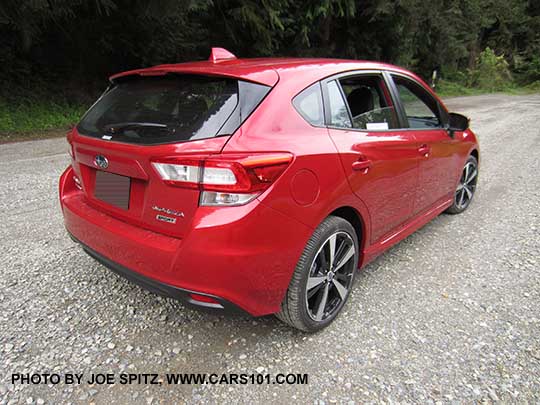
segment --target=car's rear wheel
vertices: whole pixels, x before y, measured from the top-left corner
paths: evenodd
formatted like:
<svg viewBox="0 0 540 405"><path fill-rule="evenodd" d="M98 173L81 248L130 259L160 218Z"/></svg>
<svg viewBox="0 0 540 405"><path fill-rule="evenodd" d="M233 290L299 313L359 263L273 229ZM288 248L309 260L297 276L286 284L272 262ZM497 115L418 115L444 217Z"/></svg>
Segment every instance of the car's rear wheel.
<svg viewBox="0 0 540 405"><path fill-rule="evenodd" d="M349 222L340 217L330 216L323 221L315 231L307 244L297 265L289 286L280 311L276 316L283 321L294 327L307 332L314 332L327 326L335 319L345 304L352 288L355 274L358 264L359 251L358 240L355 230Z"/></svg>
<svg viewBox="0 0 540 405"><path fill-rule="evenodd" d="M454 203L445 211L451 214L457 214L466 210L472 201L476 188L478 176L478 161L472 154L467 160L464 166L454 197Z"/></svg>

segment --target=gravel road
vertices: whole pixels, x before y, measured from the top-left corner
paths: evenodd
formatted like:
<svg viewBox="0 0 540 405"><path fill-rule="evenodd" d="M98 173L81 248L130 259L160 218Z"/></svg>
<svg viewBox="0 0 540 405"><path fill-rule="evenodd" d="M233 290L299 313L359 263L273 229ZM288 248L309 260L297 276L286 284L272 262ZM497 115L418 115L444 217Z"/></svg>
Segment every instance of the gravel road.
<svg viewBox="0 0 540 405"><path fill-rule="evenodd" d="M100 403L116 401L123 403L255 403L271 401L278 403L386 403L540 402L540 95L519 96L491 95L447 100L452 109L468 114L481 142L481 173L478 192L469 210L458 216L442 215L363 269L343 314L328 329L311 336L291 330L272 317L254 319L219 317L190 310L171 300L152 295L122 279L88 257L65 235L57 197L57 180L68 161L65 139L55 139L0 145L0 253L0 403ZM309 385L86 385L11 385L11 373L142 373L214 372L257 373L309 373Z"/></svg>

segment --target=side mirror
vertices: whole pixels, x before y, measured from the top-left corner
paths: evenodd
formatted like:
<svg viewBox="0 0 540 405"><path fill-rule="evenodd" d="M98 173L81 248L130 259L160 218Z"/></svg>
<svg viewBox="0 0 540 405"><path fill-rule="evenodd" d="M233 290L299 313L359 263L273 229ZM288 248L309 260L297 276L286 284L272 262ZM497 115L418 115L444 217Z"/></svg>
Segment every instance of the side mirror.
<svg viewBox="0 0 540 405"><path fill-rule="evenodd" d="M469 118L461 114L455 113L450 113L449 116L449 121L448 130L453 132L456 131L464 131L468 129L469 127L469 122L470 122Z"/></svg>

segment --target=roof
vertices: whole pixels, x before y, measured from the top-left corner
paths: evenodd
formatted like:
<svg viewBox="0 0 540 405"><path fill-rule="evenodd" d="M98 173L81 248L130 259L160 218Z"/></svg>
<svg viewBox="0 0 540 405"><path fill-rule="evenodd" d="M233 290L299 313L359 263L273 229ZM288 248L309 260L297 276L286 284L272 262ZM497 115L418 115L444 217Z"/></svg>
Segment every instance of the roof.
<svg viewBox="0 0 540 405"><path fill-rule="evenodd" d="M205 61L171 64L165 64L143 69L132 70L116 74L110 77L111 82L120 77L135 75L149 76L160 75L170 73L203 74L238 78L271 86L275 85L280 79L294 76L298 80L312 82L342 71L366 69L385 69L403 71L403 69L390 65L376 62L339 59L311 58L269 58L235 59L218 59L214 61Z"/></svg>

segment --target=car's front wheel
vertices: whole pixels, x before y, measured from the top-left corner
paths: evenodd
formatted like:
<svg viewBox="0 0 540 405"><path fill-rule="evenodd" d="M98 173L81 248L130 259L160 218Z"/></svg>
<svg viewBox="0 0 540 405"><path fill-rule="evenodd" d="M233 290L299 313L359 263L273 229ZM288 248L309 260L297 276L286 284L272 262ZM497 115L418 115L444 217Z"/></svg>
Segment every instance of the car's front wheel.
<svg viewBox="0 0 540 405"><path fill-rule="evenodd" d="M454 197L454 203L445 211L451 214L457 214L466 210L470 204L476 190L478 175L478 161L472 154L467 160L464 166Z"/></svg>
<svg viewBox="0 0 540 405"><path fill-rule="evenodd" d="M307 332L314 332L327 326L334 320L343 307L350 293L358 263L359 252L358 238L354 229L349 222L340 217L330 216L323 221L315 231L308 242L298 263L289 286L280 311L276 316L283 321L294 327Z"/></svg>

